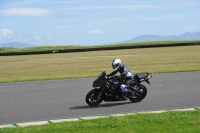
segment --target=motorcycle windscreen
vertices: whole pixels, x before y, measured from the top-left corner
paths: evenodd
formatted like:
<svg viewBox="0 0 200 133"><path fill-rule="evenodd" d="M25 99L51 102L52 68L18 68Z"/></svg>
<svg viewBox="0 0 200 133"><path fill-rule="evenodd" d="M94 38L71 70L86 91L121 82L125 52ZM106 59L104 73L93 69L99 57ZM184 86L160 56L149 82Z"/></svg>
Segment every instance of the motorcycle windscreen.
<svg viewBox="0 0 200 133"><path fill-rule="evenodd" d="M103 74L99 76L93 83L93 87L100 87L101 88L104 84L106 80L105 75L106 74Z"/></svg>

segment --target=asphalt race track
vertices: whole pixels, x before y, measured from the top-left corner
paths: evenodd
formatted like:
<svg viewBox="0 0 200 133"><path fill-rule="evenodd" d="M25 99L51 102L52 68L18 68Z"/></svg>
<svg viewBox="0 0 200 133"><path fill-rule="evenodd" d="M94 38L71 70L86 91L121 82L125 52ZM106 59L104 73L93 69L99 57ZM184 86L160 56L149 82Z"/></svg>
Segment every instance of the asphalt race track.
<svg viewBox="0 0 200 133"><path fill-rule="evenodd" d="M103 102L97 107L91 107L86 104L85 99L86 94L92 89L92 83L95 78L75 79L65 80L43 81L36 82L16 83L0 84L0 125L5 124L10 124L22 122L29 122L49 120L71 118L85 116L104 115L108 115L118 113L126 113L142 111L146 111L163 110L183 108L194 107L200 107L200 72L189 72L187 73L159 74L153 74L153 76L150 80L152 86L147 85L149 84L144 83L148 89L148 93L146 98L142 101L138 103L131 103L130 101L116 102Z"/></svg>

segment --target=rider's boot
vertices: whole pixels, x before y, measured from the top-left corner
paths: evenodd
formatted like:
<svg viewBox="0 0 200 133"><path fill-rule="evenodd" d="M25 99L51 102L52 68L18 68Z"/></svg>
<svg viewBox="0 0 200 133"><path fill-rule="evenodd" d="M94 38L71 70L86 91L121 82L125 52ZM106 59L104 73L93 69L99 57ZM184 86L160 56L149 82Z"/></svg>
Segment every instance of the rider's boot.
<svg viewBox="0 0 200 133"><path fill-rule="evenodd" d="M123 86L120 86L120 88L122 92L122 98L124 99L128 98L132 96L132 91L131 91Z"/></svg>

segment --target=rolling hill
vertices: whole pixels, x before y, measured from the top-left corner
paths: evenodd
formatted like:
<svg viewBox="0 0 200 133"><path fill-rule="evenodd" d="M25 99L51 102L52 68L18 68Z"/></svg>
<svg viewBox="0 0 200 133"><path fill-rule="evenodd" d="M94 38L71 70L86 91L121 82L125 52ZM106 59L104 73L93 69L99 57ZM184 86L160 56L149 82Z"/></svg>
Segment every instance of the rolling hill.
<svg viewBox="0 0 200 133"><path fill-rule="evenodd" d="M200 40L200 32L195 32L193 33L188 32L184 33L180 35L173 35L167 36L153 35L147 34L138 36L130 40L123 42L124 43L139 42L144 42L159 41L175 41L190 40Z"/></svg>
<svg viewBox="0 0 200 133"><path fill-rule="evenodd" d="M36 45L29 44L25 43L17 42L11 42L9 43L2 43L0 44L0 48L21 48L32 47L36 47Z"/></svg>

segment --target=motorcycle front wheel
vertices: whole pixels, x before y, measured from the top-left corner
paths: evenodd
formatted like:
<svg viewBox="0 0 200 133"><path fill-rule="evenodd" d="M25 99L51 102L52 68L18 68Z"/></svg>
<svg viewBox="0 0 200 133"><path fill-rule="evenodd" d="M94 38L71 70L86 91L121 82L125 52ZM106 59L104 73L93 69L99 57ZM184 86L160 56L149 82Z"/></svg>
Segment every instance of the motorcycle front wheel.
<svg viewBox="0 0 200 133"><path fill-rule="evenodd" d="M133 94L129 99L131 102L139 102L145 98L147 94L147 88L143 85L141 83L137 91L135 90L134 89Z"/></svg>
<svg viewBox="0 0 200 133"><path fill-rule="evenodd" d="M87 104L91 106L96 106L100 104L103 100L102 95L100 94L101 93L94 90L90 90L92 91L88 92L88 94L87 94L85 99Z"/></svg>

